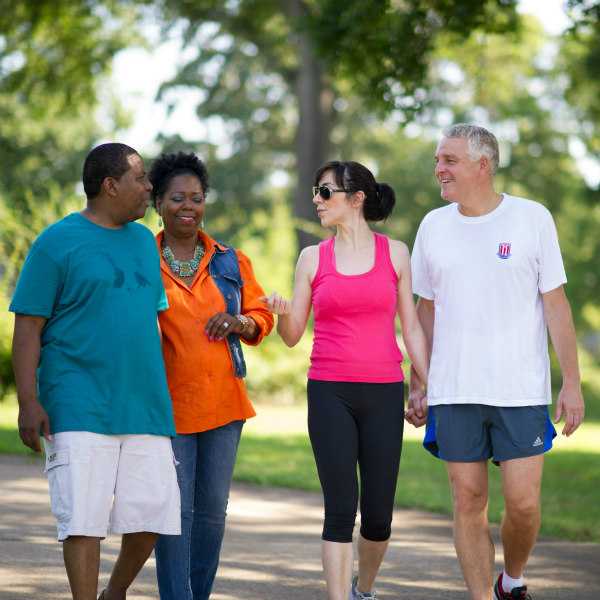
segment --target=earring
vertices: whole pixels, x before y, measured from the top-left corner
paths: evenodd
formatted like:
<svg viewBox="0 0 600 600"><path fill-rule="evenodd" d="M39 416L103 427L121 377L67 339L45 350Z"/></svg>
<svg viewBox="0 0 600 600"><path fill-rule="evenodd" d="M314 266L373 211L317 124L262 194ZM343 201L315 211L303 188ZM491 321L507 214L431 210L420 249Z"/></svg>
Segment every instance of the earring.
<svg viewBox="0 0 600 600"><path fill-rule="evenodd" d="M205 228L205 223L204 218L203 218L200 223L200 227L203 231Z"/></svg>
<svg viewBox="0 0 600 600"><path fill-rule="evenodd" d="M161 228L163 227L163 222L161 217L159 214L158 221L158 227Z"/></svg>

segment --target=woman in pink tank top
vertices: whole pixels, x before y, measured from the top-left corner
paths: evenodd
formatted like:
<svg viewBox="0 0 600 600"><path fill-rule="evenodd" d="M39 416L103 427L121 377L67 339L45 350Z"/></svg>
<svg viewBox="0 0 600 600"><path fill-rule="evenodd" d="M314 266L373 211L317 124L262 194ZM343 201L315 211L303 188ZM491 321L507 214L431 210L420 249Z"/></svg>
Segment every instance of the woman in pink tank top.
<svg viewBox="0 0 600 600"><path fill-rule="evenodd" d="M316 173L312 200L323 227L336 228L336 235L318 245L303 249L298 259L293 298L288 301L275 292L265 299L270 309L278 315L277 331L288 346L296 345L304 332L311 309L314 313L314 339L307 385L309 433L324 497L325 515L322 539L323 564L329 600L376 599L373 585L390 538L393 507L402 443L404 413L402 356L396 340L395 317L399 316L408 354L421 381L427 381L428 355L426 339L417 317L412 297L409 252L405 244L372 231L367 222L384 220L393 210L395 195L390 185L376 182L371 172L359 163L334 161L323 166ZM353 560L352 535L359 500L361 513L361 526L358 538L359 569L356 577L352 578ZM414 405L409 410L423 416L424 406Z"/></svg>

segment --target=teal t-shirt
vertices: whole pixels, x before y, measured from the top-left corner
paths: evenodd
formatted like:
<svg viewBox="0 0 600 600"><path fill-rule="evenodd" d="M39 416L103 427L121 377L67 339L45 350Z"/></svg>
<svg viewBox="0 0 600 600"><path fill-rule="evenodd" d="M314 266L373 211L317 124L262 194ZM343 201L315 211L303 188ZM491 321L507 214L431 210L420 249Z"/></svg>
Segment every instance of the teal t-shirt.
<svg viewBox="0 0 600 600"><path fill-rule="evenodd" d="M46 229L34 242L23 266L9 310L16 313L47 318L41 337L41 354L38 372L39 399L49 416L52 433L64 431L87 431L105 434L143 434L174 435L175 431L157 324L157 312L168 307L160 273L159 256L154 238L148 229L138 223L128 223L118 230L97 226L78 213L74 213Z"/></svg>

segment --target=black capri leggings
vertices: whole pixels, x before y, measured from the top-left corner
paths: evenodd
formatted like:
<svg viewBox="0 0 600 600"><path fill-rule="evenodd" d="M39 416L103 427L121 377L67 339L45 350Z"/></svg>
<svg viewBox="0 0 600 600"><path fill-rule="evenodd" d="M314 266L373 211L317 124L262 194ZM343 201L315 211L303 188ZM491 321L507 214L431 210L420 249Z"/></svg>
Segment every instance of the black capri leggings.
<svg viewBox="0 0 600 600"><path fill-rule="evenodd" d="M357 464L360 472L361 536L370 541L385 541L390 537L393 505L402 445L404 414L403 383L367 383L318 381L309 379L307 387L308 403L308 429L324 497L325 517L322 539L335 542L351 542L359 498Z"/></svg>

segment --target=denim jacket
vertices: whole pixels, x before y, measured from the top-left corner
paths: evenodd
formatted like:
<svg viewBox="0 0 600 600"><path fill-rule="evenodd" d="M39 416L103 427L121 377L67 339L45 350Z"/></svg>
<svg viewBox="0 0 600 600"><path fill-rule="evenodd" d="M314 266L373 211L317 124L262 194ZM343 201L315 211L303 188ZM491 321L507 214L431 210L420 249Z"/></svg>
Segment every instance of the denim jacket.
<svg viewBox="0 0 600 600"><path fill-rule="evenodd" d="M215 254L211 258L209 265L209 273L223 296L226 304L226 312L234 317L241 313L241 290L243 283L241 277L238 259L234 249L230 248L221 249L219 245L215 245ZM227 343L234 371L236 377L241 378L246 377L246 366L243 354L239 335L231 333L225 338Z"/></svg>

